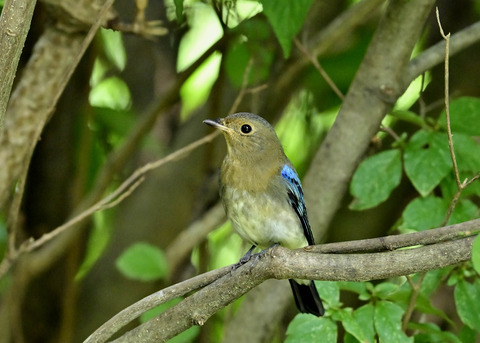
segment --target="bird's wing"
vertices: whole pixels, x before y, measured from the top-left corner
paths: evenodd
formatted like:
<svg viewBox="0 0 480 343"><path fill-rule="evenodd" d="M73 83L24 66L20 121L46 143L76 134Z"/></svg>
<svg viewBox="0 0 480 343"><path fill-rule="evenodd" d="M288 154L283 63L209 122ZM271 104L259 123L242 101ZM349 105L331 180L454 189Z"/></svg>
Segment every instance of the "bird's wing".
<svg viewBox="0 0 480 343"><path fill-rule="evenodd" d="M281 176L286 180L288 191L289 202L292 207L296 213L302 225L305 236L309 245L314 245L314 238L310 226L305 205L303 192L300 180L296 172L293 168L286 164L283 168L281 172Z"/></svg>

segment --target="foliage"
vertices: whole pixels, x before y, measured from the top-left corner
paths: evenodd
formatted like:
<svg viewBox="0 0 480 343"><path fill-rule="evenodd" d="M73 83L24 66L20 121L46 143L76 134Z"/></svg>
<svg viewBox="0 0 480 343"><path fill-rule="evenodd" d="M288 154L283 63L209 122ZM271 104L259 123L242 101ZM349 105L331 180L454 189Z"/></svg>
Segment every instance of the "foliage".
<svg viewBox="0 0 480 343"><path fill-rule="evenodd" d="M311 0L280 1L270 0L205 1L171 0L165 2L169 25L175 29L167 44L172 50L174 68L154 75L161 80L154 85L162 90L164 74L187 75L183 81L175 84L181 106L175 101L160 112L169 112L154 127L153 133L141 135L136 156L121 155L121 161L131 168L175 149L197 136L186 130L192 121L201 126L197 113L226 113L219 98L231 100L228 94L247 90L250 102L239 109L252 111L270 96L268 112L288 155L301 176L305 175L321 142L334 123L341 103L316 69L310 66L286 81L280 77L291 66L298 62L300 53L293 43L296 37L301 38L308 15L315 3ZM441 82L428 73L414 81L383 121L383 130L374 137L369 152L360 163L350 182L350 203L345 221L355 221L356 228L366 229L367 219L359 225L353 218L369 218L368 212L382 218L382 206L392 206L384 233L409 233L464 222L480 217L480 182L476 181L463 188L456 183L474 178L480 171L480 98L473 96L458 96L449 103L450 123L444 110L425 112L423 96L433 84ZM278 327L277 340L289 342L476 342L480 334L480 236L473 243L472 262L415 275L373 282L315 282L328 312L321 319L307 314L297 314L285 329ZM142 64L126 46L126 36L120 32L102 29L97 37L89 78L88 104L75 119L74 154L76 178L74 194L91 192L102 173L102 169L128 140L145 116L134 102L147 93L145 85L129 81L127 71ZM228 222L205 236L204 241L190 250L181 267L171 271L168 258L168 246L181 230L155 224L149 236L142 231L117 246L115 226L120 226L123 217L120 209L94 214L91 228L81 244L82 257L71 273L78 284L84 282L106 255L107 271L112 269L130 284L156 287L169 281L235 263L248 247L233 233ZM156 175L167 187L167 202L175 202L174 207L188 210L171 213L161 212L171 204L155 204L161 216L183 223L199 218L212 201L196 182L192 169L207 174L211 151L192 158L192 164L170 175L168 182ZM346 39L339 40L320 61L339 89L346 94L375 30L375 24L366 23ZM208 320L203 338L203 329L195 326L174 338L170 342L221 341L227 329L226 324L243 304L241 299ZM151 198L134 198L129 205L138 222L151 214ZM139 322L145 322L176 305L182 299L175 299L143 314ZM0 219L0 255L2 259L8 243L7 221L2 215ZM217 51L204 59L189 75L185 74L214 44L219 44ZM195 203L177 198L181 182L187 184L184 197L194 194ZM125 175L117 169L106 190L114 189ZM442 298L450 298L455 310L438 302ZM1 279L0 291L8 290L9 278ZM260 93L264 85L282 93ZM153 181L151 194L157 197L161 195ZM351 1L337 6L350 9L357 1ZM453 133L453 146L448 141L448 123ZM420 53L427 39L422 39L414 53ZM455 153L457 169L452 162L451 147ZM147 236L158 240L146 244Z"/></svg>

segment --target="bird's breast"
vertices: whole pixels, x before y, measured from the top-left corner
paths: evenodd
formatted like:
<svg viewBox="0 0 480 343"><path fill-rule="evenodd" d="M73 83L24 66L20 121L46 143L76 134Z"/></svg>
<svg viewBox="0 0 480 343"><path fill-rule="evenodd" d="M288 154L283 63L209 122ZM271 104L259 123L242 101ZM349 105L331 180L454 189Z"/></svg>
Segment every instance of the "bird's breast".
<svg viewBox="0 0 480 343"><path fill-rule="evenodd" d="M258 192L239 189L235 187L226 186L222 186L222 199L228 216L234 228L241 237L249 242L262 248L266 248L276 243L291 249L295 249L308 245L300 221L295 212L291 207L286 196L285 199L277 196L273 196L267 192Z"/></svg>

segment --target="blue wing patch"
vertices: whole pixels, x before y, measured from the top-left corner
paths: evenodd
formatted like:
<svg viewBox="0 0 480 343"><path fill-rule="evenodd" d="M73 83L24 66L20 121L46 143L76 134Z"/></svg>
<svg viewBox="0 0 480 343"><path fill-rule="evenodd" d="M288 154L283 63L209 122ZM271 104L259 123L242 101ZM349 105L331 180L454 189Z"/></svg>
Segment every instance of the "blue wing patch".
<svg viewBox="0 0 480 343"><path fill-rule="evenodd" d="M309 245L314 245L314 238L310 226L305 205L303 192L300 180L296 172L293 168L285 164L281 172L282 177L287 181L289 202L299 218L303 228L304 234L305 235Z"/></svg>

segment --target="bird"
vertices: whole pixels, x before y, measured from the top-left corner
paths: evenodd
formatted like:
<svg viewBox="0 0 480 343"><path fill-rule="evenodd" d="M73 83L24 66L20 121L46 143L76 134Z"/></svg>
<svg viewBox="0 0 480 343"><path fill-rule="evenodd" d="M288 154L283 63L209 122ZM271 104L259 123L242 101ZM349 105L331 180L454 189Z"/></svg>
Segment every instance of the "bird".
<svg viewBox="0 0 480 343"><path fill-rule="evenodd" d="M221 131L226 141L227 152L220 169L220 194L227 217L231 222L234 229L244 240L253 245L240 261L241 263L248 260L254 248L258 247L265 250L275 245L279 245L291 249L296 249L315 244L307 214L301 182L293 165L285 154L283 147L273 127L264 119L256 114L241 112L222 118L204 120L203 123ZM323 316L325 311L316 287L312 280L289 279L296 305L300 312Z"/></svg>

